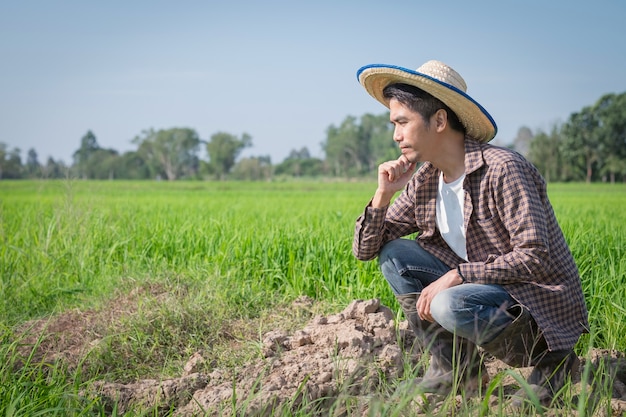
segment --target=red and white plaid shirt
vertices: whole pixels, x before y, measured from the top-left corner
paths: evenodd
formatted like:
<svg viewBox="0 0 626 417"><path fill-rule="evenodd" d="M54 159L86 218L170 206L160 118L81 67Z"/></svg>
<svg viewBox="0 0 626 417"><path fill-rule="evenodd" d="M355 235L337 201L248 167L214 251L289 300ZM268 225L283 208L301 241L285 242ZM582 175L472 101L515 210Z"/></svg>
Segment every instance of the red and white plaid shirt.
<svg viewBox="0 0 626 417"><path fill-rule="evenodd" d="M370 260L376 258L382 245L391 240L416 233L418 243L453 269L458 266L467 283L502 285L514 299L528 309L541 329L551 350L561 350L573 348L582 333L588 331L587 311L578 270L558 223L548 198L545 182L535 167L517 153L510 150L479 142L467 137L465 143L464 218L466 229L467 262L457 256L444 241L436 226L436 200L439 170L427 162L418 169L404 190L389 207L377 209L368 206L356 222L352 253L360 260Z"/></svg>

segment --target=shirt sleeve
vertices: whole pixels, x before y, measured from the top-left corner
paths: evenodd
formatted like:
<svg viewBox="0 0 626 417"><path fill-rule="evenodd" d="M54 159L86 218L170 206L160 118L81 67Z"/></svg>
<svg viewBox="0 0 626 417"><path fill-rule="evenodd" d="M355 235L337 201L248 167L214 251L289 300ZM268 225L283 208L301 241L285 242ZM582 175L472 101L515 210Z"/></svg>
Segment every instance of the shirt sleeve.
<svg viewBox="0 0 626 417"><path fill-rule="evenodd" d="M494 229L490 234L490 239L508 239L507 245L512 249L504 254L489 254L484 262L470 262L459 265L459 270L467 282L490 284L506 284L536 281L545 273L550 262L548 217L554 214L545 196L545 183L524 164L514 163L506 163L498 174L494 176L492 197L495 202L496 214L504 225L507 233L497 233Z"/></svg>
<svg viewBox="0 0 626 417"><path fill-rule="evenodd" d="M352 250L355 257L360 260L371 260L377 257L380 250L385 243L391 240L405 236L417 231L416 220L415 222L414 198L410 198L412 187L410 182L408 186L391 205L381 208L373 208L370 202L363 213L356 221Z"/></svg>
<svg viewBox="0 0 626 417"><path fill-rule="evenodd" d="M363 214L356 220L352 250L355 257L360 260L364 261L374 259L378 253L382 244L384 221L388 206L381 208L373 208L370 201Z"/></svg>

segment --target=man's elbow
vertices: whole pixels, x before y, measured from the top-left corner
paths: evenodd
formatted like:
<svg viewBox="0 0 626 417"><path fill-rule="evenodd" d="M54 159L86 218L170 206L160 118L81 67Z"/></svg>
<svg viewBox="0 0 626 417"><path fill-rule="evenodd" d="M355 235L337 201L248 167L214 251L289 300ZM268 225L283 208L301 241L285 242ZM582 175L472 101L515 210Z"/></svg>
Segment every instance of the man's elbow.
<svg viewBox="0 0 626 417"><path fill-rule="evenodd" d="M353 248L352 252L353 254L358 260L363 261L369 261L374 259L378 256L376 252L371 253L362 251L357 248Z"/></svg>

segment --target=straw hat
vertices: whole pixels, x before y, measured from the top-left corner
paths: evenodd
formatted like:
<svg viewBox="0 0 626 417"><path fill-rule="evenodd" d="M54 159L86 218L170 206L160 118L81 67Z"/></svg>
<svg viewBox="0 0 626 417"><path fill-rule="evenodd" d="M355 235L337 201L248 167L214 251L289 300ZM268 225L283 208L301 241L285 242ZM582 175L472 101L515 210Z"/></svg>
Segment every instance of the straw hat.
<svg viewBox="0 0 626 417"><path fill-rule="evenodd" d="M417 87L427 92L445 103L449 108L455 112L465 127L467 134L477 140L487 142L495 137L497 130L496 123L487 111L476 101L466 94L467 86L462 77L454 70L442 62L430 60L416 70L412 70L392 65L376 64L364 66L357 71L357 79L370 95L387 107L389 107L389 103L383 96L383 89L387 86L394 83L403 83Z"/></svg>

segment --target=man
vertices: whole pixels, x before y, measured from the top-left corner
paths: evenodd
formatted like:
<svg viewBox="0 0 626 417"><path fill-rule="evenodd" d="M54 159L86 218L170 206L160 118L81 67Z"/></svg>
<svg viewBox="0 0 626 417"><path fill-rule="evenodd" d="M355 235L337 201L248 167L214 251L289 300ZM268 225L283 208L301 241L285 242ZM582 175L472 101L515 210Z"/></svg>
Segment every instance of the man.
<svg viewBox="0 0 626 417"><path fill-rule="evenodd" d="M429 367L422 378L415 381L415 387L423 392L447 394L455 387L475 388L489 379L477 353L477 346L514 367L534 366L527 382L544 406L548 404L580 363L572 348L588 327L587 313L578 271L547 196L546 185L536 168L516 152L487 144L497 133L496 124L487 111L466 93L466 83L456 71L441 62L429 61L415 71L391 65L369 65L358 70L357 77L367 92L390 110L390 120L394 127L393 139L399 146L401 157L378 166L378 188L356 224L352 251L359 260L371 260L378 256L381 269L417 338L431 354ZM520 406L528 394L524 388L514 395L514 404Z"/></svg>

